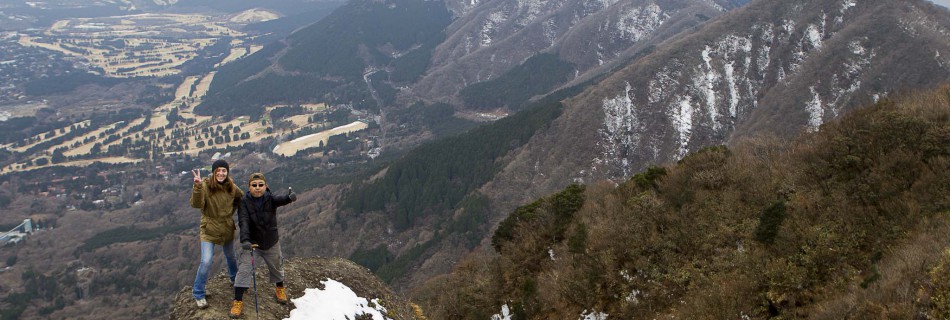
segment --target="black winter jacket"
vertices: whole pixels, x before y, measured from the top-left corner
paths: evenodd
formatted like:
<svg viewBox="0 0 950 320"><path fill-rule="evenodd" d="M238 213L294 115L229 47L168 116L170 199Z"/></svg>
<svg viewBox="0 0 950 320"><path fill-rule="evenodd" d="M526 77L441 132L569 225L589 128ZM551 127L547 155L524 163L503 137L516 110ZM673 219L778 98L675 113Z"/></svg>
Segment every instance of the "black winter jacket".
<svg viewBox="0 0 950 320"><path fill-rule="evenodd" d="M262 205L258 207L253 196L248 191L242 199L238 207L238 211L240 231L240 243L248 242L258 245L258 249L267 250L276 244L279 241L276 208L293 202L288 196L274 196L268 188L262 196L263 200Z"/></svg>

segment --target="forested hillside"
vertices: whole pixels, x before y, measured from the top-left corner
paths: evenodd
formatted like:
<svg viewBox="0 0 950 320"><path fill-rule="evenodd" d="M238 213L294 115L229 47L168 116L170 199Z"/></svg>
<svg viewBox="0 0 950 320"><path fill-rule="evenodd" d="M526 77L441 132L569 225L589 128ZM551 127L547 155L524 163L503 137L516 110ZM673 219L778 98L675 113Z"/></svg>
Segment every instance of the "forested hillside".
<svg viewBox="0 0 950 320"><path fill-rule="evenodd" d="M386 281L406 280L408 272L432 256L435 248L453 246L465 251L473 249L490 230L493 217L486 197L476 191L497 173L505 156L526 142L536 132L543 129L560 114L561 104L552 99L540 102L523 112L487 126L480 127L461 135L451 137L421 146L389 165L381 178L356 186L343 200L342 211L363 216L370 213L382 216L385 224L401 232L430 229L441 230L430 238L396 254L390 252L384 244L366 243L351 254L349 258L369 268Z"/></svg>
<svg viewBox="0 0 950 320"><path fill-rule="evenodd" d="M557 102L547 102L521 114L501 120L492 126L478 128L464 135L445 139L419 147L398 161L389 166L384 177L359 188L347 198L346 206L357 212L382 211L394 207L389 213L396 228L402 230L410 227L419 220L433 213L452 211L465 196L491 179L500 168L499 159L510 151L525 143L537 130L541 129L559 114L561 105Z"/></svg>
<svg viewBox="0 0 950 320"><path fill-rule="evenodd" d="M537 95L546 94L558 85L563 83L570 79L575 70L573 64L560 60L555 54L539 54L528 59L524 63L513 68L498 78L473 84L463 89L459 93L467 108L482 109L506 108L513 111L520 111L522 107L526 105L528 100Z"/></svg>
<svg viewBox="0 0 950 320"><path fill-rule="evenodd" d="M242 115L261 116L261 106L276 103L324 102L329 103L350 103L360 109L376 109L380 107L364 77L380 71L382 75L372 85L380 90L393 91L394 85L389 82L412 81L425 71L432 50L444 37L442 30L450 21L450 15L442 1L397 0L389 2L363 1L348 2L323 19L294 33L286 39L273 43L241 62L222 67L212 83L208 97L195 111L201 114L216 115Z"/></svg>
<svg viewBox="0 0 950 320"><path fill-rule="evenodd" d="M456 266L452 274L432 279L414 296L434 319L486 319L508 307L516 319L572 319L589 313L623 319L664 318L707 319L783 317L833 319L929 318L940 319L950 316L950 249L950 85L936 91L886 100L851 113L793 141L766 137L749 139L728 147L712 147L689 155L674 165L652 168L619 185L601 183L587 186L575 185L516 209L496 230L490 249L472 254Z"/></svg>

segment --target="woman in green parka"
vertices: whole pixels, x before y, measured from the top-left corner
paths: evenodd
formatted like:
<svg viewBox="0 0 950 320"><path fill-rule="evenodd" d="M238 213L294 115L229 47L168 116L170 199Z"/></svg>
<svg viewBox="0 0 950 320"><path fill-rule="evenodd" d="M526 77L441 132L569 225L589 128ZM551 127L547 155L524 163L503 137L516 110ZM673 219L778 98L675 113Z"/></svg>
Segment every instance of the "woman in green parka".
<svg viewBox="0 0 950 320"><path fill-rule="evenodd" d="M199 169L194 171L193 192L190 201L192 207L200 209L201 213L200 230L200 261L193 287L193 294L199 308L207 308L205 288L212 262L213 254L215 245L222 246L232 284L238 270L234 253L233 242L236 228L233 218L237 206L244 194L229 176L229 164L223 160L217 160L212 164L212 176L201 180Z"/></svg>

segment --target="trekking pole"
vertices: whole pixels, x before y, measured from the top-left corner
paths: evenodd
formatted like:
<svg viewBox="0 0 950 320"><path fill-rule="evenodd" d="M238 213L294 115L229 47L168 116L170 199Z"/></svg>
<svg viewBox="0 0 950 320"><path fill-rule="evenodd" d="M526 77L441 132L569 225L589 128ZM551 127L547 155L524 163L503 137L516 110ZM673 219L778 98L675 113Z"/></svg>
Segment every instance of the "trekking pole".
<svg viewBox="0 0 950 320"><path fill-rule="evenodd" d="M252 269L251 272L253 285L254 289L255 305L255 310L257 318L259 320L259 315L258 300L256 286L256 277L255 275L254 256L255 249L252 245L251 262Z"/></svg>

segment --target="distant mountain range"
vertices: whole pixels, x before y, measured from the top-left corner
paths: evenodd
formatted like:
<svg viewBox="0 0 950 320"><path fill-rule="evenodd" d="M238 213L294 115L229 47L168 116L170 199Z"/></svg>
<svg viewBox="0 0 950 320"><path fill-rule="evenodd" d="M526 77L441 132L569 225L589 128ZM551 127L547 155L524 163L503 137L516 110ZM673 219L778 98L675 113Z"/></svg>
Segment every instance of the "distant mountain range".
<svg viewBox="0 0 950 320"><path fill-rule="evenodd" d="M603 74L653 50L658 43L747 2L746 1L556 1L552 3L500 1L477 2L473 7L463 3L452 5L459 16L446 30L447 38L434 52L431 66L425 77L413 87L413 92L425 99L450 99L460 90L466 86L499 78L507 71L540 53L553 53L562 61L572 67L570 83L577 83ZM535 78L542 78L546 70L535 70ZM462 107L482 107L475 105L466 105ZM533 92L540 95L547 92Z"/></svg>
<svg viewBox="0 0 950 320"><path fill-rule="evenodd" d="M614 68L651 51L659 42L744 3L740 1L709 1L621 2L569 2L549 4L497 1L476 4L403 0L387 1L353 1L325 19L264 50L241 65L225 68L215 80L207 103L198 110L205 114L252 114L263 103L286 102L290 100L319 100L334 103L351 103L360 108L396 107L408 105L417 101L454 103L463 109L520 109L524 99L500 99L519 103L480 103L476 100L458 98L460 91L471 85L482 83L479 87L468 89L467 96L500 95L496 92L483 92L494 79L507 79L511 82L542 82L541 86L526 86L524 91L502 95L534 96L549 93L560 86L574 84L605 74ZM365 74L372 75L374 89L392 93L382 98L369 96L367 85L359 81ZM285 84L307 81L307 94L283 91ZM529 63L541 54L553 54L555 59L545 64ZM506 77L505 73L522 64L524 72ZM237 83L246 83L239 89L231 89Z"/></svg>

